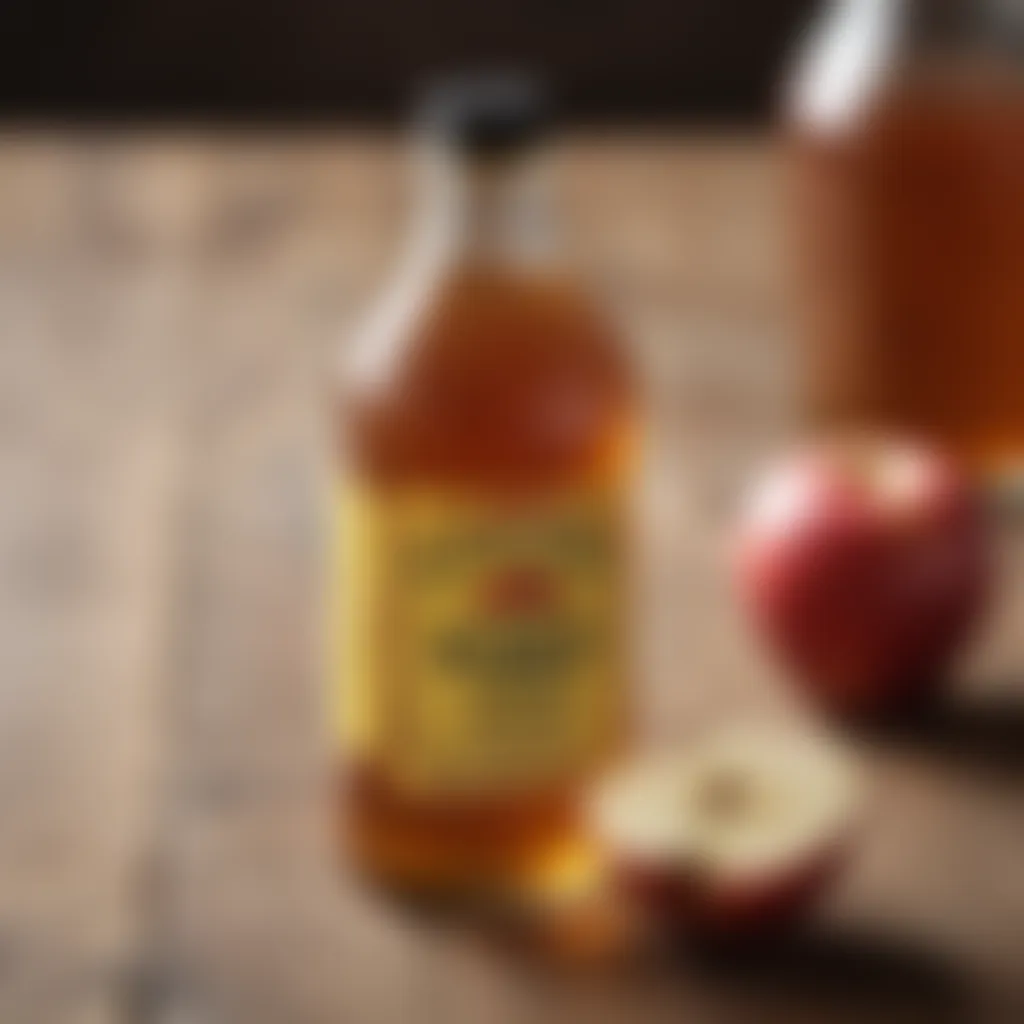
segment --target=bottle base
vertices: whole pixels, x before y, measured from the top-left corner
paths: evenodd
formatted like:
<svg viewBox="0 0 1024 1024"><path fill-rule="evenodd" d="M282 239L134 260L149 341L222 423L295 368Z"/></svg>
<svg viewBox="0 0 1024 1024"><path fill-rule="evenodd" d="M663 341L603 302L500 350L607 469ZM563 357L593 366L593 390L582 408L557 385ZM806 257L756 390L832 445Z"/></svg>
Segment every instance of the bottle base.
<svg viewBox="0 0 1024 1024"><path fill-rule="evenodd" d="M598 874L596 850L580 819L574 799L522 800L504 807L455 811L450 808L402 812L382 799L361 799L351 792L340 810L338 842L346 861L356 874L374 887L410 902L531 912L567 902L593 887Z"/></svg>

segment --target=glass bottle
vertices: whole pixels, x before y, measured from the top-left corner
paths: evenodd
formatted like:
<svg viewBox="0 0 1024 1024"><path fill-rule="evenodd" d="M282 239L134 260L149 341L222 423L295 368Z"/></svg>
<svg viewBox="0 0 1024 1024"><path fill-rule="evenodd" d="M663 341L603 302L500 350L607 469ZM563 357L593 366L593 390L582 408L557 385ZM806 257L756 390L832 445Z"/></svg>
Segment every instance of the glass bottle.
<svg viewBox="0 0 1024 1024"><path fill-rule="evenodd" d="M915 432L943 443L982 473L998 477L1019 472L1024 454L1024 59L1024 8L1014 0L842 0L832 4L808 36L787 110L795 154L797 228L804 300L808 407L819 425L854 424Z"/></svg>
<svg viewBox="0 0 1024 1024"><path fill-rule="evenodd" d="M405 265L353 350L340 416L343 439L340 508L342 600L339 722L342 817L348 847L364 871L401 889L519 895L540 891L586 856L578 812L587 783L622 741L626 729L628 516L637 422L632 378L611 331L562 264L542 149L541 99L529 81L501 78L459 83L439 90L425 106L420 143L421 210Z"/></svg>

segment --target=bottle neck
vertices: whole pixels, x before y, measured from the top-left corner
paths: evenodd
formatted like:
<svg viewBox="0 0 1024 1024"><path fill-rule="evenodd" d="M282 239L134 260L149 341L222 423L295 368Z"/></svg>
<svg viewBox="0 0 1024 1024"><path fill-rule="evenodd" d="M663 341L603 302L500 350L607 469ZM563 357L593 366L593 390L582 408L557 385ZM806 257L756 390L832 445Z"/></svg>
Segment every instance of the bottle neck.
<svg viewBox="0 0 1024 1024"><path fill-rule="evenodd" d="M551 194L550 167L546 156L535 152L483 157L463 155L436 143L428 141L421 155L420 177L421 209L421 239L435 252L442 251L448 261L461 265L513 270L539 269L554 263L559 249Z"/></svg>

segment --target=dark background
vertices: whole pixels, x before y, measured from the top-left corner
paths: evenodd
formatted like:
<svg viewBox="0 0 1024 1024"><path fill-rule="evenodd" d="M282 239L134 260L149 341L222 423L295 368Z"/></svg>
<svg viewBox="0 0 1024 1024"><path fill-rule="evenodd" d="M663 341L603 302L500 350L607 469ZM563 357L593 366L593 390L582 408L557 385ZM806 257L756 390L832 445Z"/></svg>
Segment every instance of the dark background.
<svg viewBox="0 0 1024 1024"><path fill-rule="evenodd" d="M389 120L402 110L410 88L425 75L456 66L491 62L524 65L544 72L573 116L585 119L635 118L745 121L762 117L771 108L773 84L813 0L402 0L5 0L0 28L0 114L31 117L131 116Z"/></svg>

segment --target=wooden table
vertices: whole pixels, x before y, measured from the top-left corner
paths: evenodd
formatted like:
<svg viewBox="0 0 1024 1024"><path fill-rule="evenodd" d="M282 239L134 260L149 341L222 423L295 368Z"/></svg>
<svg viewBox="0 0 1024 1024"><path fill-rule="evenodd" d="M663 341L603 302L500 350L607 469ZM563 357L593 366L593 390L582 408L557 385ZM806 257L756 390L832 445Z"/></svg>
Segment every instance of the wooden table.
<svg viewBox="0 0 1024 1024"><path fill-rule="evenodd" d="M326 422L324 412L332 355L393 257L402 192L398 147L386 138L7 135L0 153L0 768L0 1022L507 1024L518 1022L1017 1020L1024 1016L1024 692L1023 543L1007 527L1005 591L990 634L962 673L955 709L931 729L863 744L873 796L859 853L808 938L779 946L771 956L727 968L682 955L628 970L562 975L498 952L473 932L419 923L347 882L331 856L318 660ZM583 268L619 312L650 385L653 435L646 503L649 549L641 623L647 732L655 739L678 737L724 717L788 718L802 713L737 621L722 574L722 529L739 479L792 431L792 359L782 286L776 155L761 141L615 137L576 140L568 149L569 221Z"/></svg>

